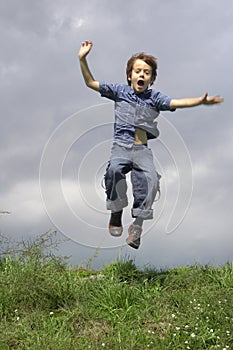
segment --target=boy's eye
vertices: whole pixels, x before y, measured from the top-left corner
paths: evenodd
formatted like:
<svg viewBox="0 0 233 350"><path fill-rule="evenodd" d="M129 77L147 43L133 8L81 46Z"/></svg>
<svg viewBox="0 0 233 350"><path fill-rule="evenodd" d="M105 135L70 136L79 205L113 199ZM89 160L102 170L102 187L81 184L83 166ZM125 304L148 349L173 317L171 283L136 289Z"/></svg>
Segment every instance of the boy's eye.
<svg viewBox="0 0 233 350"><path fill-rule="evenodd" d="M142 71L140 69L136 69L135 72L137 74L138 74ZM145 69L144 74L149 75L150 73L150 71L146 70Z"/></svg>

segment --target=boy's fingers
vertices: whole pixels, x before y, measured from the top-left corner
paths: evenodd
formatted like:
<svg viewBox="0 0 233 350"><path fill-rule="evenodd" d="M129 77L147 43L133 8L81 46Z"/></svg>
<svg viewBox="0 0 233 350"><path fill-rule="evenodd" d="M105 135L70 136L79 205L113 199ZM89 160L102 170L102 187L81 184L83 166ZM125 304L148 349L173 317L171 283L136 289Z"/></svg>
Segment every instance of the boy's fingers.
<svg viewBox="0 0 233 350"><path fill-rule="evenodd" d="M84 46L85 44L87 46L92 44L93 43L89 40L87 40L84 42Z"/></svg>
<svg viewBox="0 0 233 350"><path fill-rule="evenodd" d="M224 100L221 96L217 95L216 97L215 95L215 101L219 102L220 103L224 101Z"/></svg>
<svg viewBox="0 0 233 350"><path fill-rule="evenodd" d="M82 42L81 46L84 47L92 46L92 41L88 40L86 40Z"/></svg>

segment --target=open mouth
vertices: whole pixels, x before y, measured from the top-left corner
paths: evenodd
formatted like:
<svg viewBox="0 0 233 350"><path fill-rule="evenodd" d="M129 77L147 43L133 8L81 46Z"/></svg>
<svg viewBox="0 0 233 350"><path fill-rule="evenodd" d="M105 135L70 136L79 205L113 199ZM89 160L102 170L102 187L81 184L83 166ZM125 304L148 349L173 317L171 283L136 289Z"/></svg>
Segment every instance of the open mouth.
<svg viewBox="0 0 233 350"><path fill-rule="evenodd" d="M139 79L137 83L139 85L137 86L143 87L144 85L144 80L140 79Z"/></svg>

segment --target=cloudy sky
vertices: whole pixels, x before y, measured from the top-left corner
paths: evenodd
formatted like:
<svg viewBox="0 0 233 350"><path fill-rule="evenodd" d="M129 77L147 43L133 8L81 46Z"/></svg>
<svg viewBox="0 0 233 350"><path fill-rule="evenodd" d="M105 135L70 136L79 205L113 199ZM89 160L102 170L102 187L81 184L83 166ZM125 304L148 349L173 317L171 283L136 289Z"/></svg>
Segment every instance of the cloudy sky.
<svg viewBox="0 0 233 350"><path fill-rule="evenodd" d="M151 265L162 268L198 263L222 264L233 259L232 212L233 187L232 182L233 160L232 80L231 76L233 56L233 1L190 0L158 1L61 0L21 1L11 0L0 2L0 42L1 46L0 63L1 114L0 143L1 185L0 189L1 201L0 210L7 210L12 214L0 216L0 232L18 239L28 238L55 228L71 241L61 247L61 254L71 255L71 263L79 264L93 256L98 249L97 257L93 258L93 267L97 268L122 256L130 257L140 266ZM150 142L155 158L155 164L162 175L160 200L154 204L154 220L145 222L141 248L137 251L125 245L127 228L131 221L130 206L124 212L124 233L121 239L110 238L107 230L109 214L105 211L105 195L101 183L111 146L113 115L113 104L85 87L81 76L77 58L77 52L84 39L92 39L94 46L88 58L91 69L97 81L125 82L125 66L129 57L136 52L145 51L157 57L159 66L158 77L153 88L161 91L174 98L200 96L208 91L210 95L219 94L224 97L224 104L210 107L202 106L193 109L179 110L174 113L164 112L159 118L160 138ZM129 200L131 205L131 190L129 181Z"/></svg>

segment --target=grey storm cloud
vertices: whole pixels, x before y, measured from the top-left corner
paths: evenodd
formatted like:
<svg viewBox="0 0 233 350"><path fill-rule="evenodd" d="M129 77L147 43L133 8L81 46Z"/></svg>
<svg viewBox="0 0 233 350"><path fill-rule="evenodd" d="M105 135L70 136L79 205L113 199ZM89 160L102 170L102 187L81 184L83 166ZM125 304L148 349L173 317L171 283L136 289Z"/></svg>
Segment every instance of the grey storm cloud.
<svg viewBox="0 0 233 350"><path fill-rule="evenodd" d="M122 251L136 258L141 265L149 263L164 267L197 262L223 263L232 258L231 216L233 187L232 182L232 132L233 128L231 98L232 84L230 77L232 58L233 5L230 0L222 1L191 1L179 0L174 3L167 1L148 1L144 3L138 0L133 2L100 0L86 1L43 0L39 2L13 0L0 3L0 64L1 126L0 130L1 210L10 210L12 214L1 219L1 232L15 236L34 235L53 227L57 229L57 223L50 220L46 206L42 199L39 179L41 160L51 137L60 128L61 134L58 139L51 164L63 153L65 144L67 148L60 174L52 170L44 180L51 190L53 211L62 220L62 203L57 203L56 185L62 173L65 198L74 214L80 217L76 225L77 236L67 249L73 256L75 264L93 252L88 246L109 246L99 253L99 263L103 263L118 255ZM113 124L113 107L100 105L110 103L85 87L78 64L77 53L81 42L89 38L95 43L88 59L94 76L98 81L125 82L125 68L128 58L136 52L145 51L158 57L158 77L153 87L175 98L197 96L205 93L222 95L226 101L220 106L195 108L162 115L171 123L186 145L192 163L193 185L190 207L178 228L170 236L164 232L165 217L155 218L155 223L146 223L144 243L137 254L123 245L123 241L113 242L107 232L108 215L104 206L104 191L99 185L110 150ZM179 177L172 156L167 155L160 139L150 143L156 159L164 171L162 187L167 218L176 198L179 182ZM75 130L62 129L74 115L78 136L83 129L82 136L75 140ZM125 232L131 219L129 209L125 213ZM73 131L72 144L66 145L65 141ZM162 206L158 201L155 205L155 216ZM98 231L105 243L98 241ZM185 163L180 171L185 175ZM89 233L91 241L84 241ZM82 187L81 195L77 186ZM91 117L95 126L91 127ZM80 184L78 175L82 175ZM92 216L88 223L88 215Z"/></svg>

